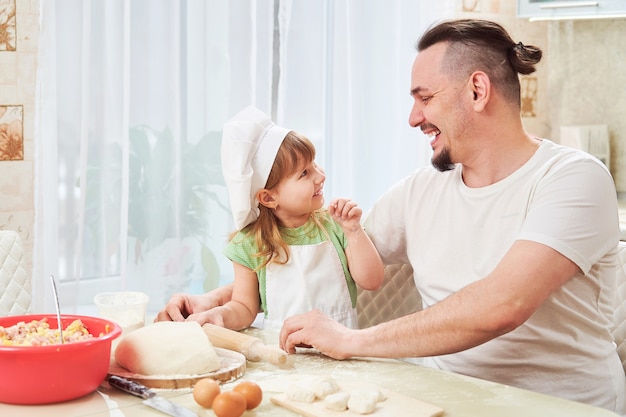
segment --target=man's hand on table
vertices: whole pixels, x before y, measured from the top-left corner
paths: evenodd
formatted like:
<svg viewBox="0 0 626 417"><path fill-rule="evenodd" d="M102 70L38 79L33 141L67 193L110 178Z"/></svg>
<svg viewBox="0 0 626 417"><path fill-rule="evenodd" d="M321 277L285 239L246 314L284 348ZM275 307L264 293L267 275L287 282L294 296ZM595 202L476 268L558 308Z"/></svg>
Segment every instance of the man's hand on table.
<svg viewBox="0 0 626 417"><path fill-rule="evenodd" d="M289 353L296 353L296 347L313 347L329 357L336 359L345 359L352 356L349 343L355 331L340 324L322 313L318 309L307 313L290 317L284 321L279 337L280 348Z"/></svg>

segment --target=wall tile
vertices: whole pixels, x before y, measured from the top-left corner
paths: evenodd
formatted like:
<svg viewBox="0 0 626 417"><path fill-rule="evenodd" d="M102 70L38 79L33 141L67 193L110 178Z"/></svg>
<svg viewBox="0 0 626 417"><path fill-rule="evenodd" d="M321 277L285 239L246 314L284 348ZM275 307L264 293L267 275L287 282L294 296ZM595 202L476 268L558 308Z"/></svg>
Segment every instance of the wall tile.
<svg viewBox="0 0 626 417"><path fill-rule="evenodd" d="M33 167L31 162L25 161L0 161L0 194L2 197L1 202L0 211L23 211L34 209L33 186Z"/></svg>
<svg viewBox="0 0 626 417"><path fill-rule="evenodd" d="M16 84L18 76L17 67L17 56L15 52L0 51L0 85L12 85Z"/></svg>
<svg viewBox="0 0 626 417"><path fill-rule="evenodd" d="M20 52L18 55L18 59L16 67L19 74L19 77L17 81L18 91L18 99L20 104L29 103L34 103L36 95L36 67L37 59L34 53L24 53Z"/></svg>
<svg viewBox="0 0 626 417"><path fill-rule="evenodd" d="M17 91L18 89L16 84L8 85L10 84L0 84L0 104L5 105L14 105L18 104L18 95Z"/></svg>
<svg viewBox="0 0 626 417"><path fill-rule="evenodd" d="M38 40L39 26L39 18L38 11L33 14L27 14L21 13L16 16L17 40L17 51L26 52L36 53Z"/></svg>

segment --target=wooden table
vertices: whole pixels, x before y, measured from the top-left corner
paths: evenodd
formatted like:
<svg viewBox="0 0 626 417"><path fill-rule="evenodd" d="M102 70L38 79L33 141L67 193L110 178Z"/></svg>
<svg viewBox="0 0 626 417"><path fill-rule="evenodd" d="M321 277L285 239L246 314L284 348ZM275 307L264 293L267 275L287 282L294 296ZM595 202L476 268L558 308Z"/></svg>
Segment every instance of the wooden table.
<svg viewBox="0 0 626 417"><path fill-rule="evenodd" d="M339 381L360 381L441 407L445 410L444 417L526 417L530 416L569 417L613 417L618 415L606 410L525 390L447 372L436 370L399 360L363 359L336 361L311 351L294 355L290 355L286 364L279 366L263 363L248 362L246 371L242 378L224 385L222 390L230 390L238 381L251 380L259 384L264 390L264 401L254 410L245 412L242 417L293 417L299 415L270 402L270 397L279 394L295 381L329 375ZM112 417L161 416L165 415L142 404L140 399L102 385L98 391L76 400L60 404L33 406L21 406L0 404L0 417ZM190 389L171 391L159 390L159 394L194 411L200 416L214 416L212 410L204 409L194 402ZM256 329L248 329L247 333L263 339L267 344L276 343L276 335ZM412 415L409 409L406 416Z"/></svg>

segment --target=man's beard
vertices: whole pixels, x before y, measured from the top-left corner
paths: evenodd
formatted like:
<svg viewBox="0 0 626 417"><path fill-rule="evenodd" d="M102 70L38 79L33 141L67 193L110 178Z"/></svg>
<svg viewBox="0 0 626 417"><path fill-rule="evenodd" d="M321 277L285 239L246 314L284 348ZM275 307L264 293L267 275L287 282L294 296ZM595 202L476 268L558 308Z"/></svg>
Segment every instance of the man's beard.
<svg viewBox="0 0 626 417"><path fill-rule="evenodd" d="M443 148L439 155L432 157L431 162L434 167L441 172L452 170L455 168L455 164L452 162L450 154L448 148Z"/></svg>

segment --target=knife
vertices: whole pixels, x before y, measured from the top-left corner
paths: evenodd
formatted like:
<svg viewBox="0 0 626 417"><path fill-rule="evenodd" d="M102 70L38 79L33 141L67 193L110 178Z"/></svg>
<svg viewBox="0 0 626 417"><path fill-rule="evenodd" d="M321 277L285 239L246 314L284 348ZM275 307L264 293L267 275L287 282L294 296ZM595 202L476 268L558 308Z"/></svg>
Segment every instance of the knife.
<svg viewBox="0 0 626 417"><path fill-rule="evenodd" d="M138 383L116 375L108 375L107 379L110 385L120 390L144 399L143 403L166 414L176 417L198 417L198 415L192 411L176 404L165 398L158 395L153 391L147 387Z"/></svg>

